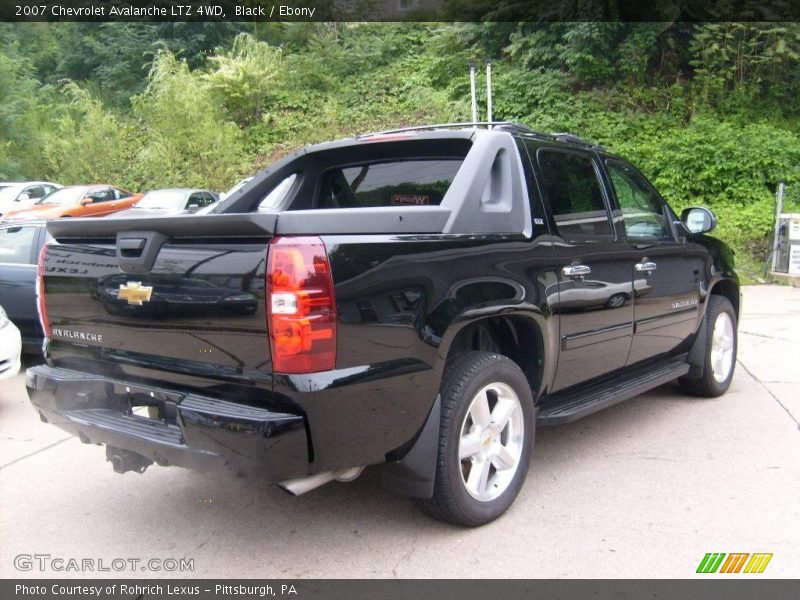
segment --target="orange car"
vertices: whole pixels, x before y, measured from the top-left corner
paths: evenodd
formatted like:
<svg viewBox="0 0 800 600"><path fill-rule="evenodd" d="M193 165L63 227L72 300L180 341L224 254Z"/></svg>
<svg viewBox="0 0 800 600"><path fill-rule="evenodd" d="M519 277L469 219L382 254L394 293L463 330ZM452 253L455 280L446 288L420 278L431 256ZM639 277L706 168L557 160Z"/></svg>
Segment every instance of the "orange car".
<svg viewBox="0 0 800 600"><path fill-rule="evenodd" d="M55 191L45 196L28 208L16 211L10 211L4 215L3 220L51 219L65 217L99 217L130 208L142 198L142 194L133 194L124 190L108 185L92 185L88 186L70 186Z"/></svg>

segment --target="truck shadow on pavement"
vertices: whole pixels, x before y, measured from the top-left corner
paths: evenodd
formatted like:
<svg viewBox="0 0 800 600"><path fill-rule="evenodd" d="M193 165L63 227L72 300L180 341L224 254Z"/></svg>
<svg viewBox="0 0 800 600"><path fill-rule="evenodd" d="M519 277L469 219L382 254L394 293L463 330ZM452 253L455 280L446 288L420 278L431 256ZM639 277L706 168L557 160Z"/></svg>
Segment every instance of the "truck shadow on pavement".
<svg viewBox="0 0 800 600"><path fill-rule="evenodd" d="M37 516L35 524L24 521L11 527L8 551L23 551L46 530L48 551L65 552L75 548L97 555L187 556L195 559L198 571L207 577L264 576L390 576L402 571L401 559L411 548L448 551L454 539L480 541L495 535L524 531L544 515L543 508L560 506L566 494L578 494L579 502L591 502L594 492L605 486L649 486L648 477L662 477L651 468L673 468L675 447L665 433L656 440L653 432L676 427L676 423L689 421L704 401L683 396L676 387L667 385L571 424L537 429L532 464L520 496L505 516L483 527L469 531L432 520L416 508L411 500L382 488L379 468L369 468L353 483L331 483L296 498L255 476L241 477L229 472L195 472L183 469L150 467L145 474L116 474L104 460L103 448L71 440L1 471L4 501ZM41 426L28 405L17 414L31 433Z"/></svg>
<svg viewBox="0 0 800 600"><path fill-rule="evenodd" d="M301 541L321 526L330 536L331 550L335 550L337 535L357 535L360 530L388 527L431 534L451 532L455 528L432 520L417 510L409 499L386 490L381 486L379 468L369 468L353 483L332 482L299 497L294 497L255 476L240 477L228 472L200 473L177 469L152 467L145 475L127 474L121 477L127 480L136 479L140 494L147 495L147 504L157 503L170 514L169 521L159 523L160 519L147 521L156 525L153 533L196 526L199 521L209 526L217 538L234 537L242 542L241 537L265 540L288 534ZM574 423L554 427L537 429L533 460L522 496L539 494L539 480L544 472L567 473L585 459L605 450L616 449L620 440L630 440L641 430L664 420L674 411L686 411L697 400L683 397L676 387L667 385ZM96 502L91 512L96 520L107 504ZM524 503L517 502L511 511L525 511ZM113 511L113 519L125 518L117 511ZM118 481L120 476L111 473L110 466L108 476ZM165 486L155 484L155 479L165 479Z"/></svg>

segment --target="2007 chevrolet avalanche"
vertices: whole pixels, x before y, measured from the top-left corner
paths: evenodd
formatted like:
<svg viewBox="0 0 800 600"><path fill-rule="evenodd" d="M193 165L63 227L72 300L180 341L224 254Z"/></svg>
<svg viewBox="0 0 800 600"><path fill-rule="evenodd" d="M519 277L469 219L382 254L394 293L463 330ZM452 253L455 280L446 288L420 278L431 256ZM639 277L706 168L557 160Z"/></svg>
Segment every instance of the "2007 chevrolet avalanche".
<svg viewBox="0 0 800 600"><path fill-rule="evenodd" d="M266 477L297 495L333 479L350 480L366 466L380 464L385 485L412 496L432 516L471 527L499 517L512 504L528 472L536 426L569 422L677 378L689 393L714 397L728 390L735 364L739 287L730 249L706 234L716 222L705 208L687 209L679 219L643 175L626 161L569 135L545 135L511 123L489 128L436 126L376 134L304 148L271 166L218 206L216 214L142 219L75 219L48 224L53 240L41 252L38 299L48 364L27 370L28 392L42 419L79 436L85 442L104 444L115 471L143 471L151 464L209 468L222 465Z"/></svg>

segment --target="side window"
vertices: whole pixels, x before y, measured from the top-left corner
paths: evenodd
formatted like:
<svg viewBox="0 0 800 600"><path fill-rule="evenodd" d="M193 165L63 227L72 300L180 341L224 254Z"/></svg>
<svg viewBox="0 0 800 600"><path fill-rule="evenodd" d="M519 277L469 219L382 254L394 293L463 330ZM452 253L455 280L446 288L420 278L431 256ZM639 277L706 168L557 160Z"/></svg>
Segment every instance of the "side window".
<svg viewBox="0 0 800 600"><path fill-rule="evenodd" d="M673 239L667 220L664 204L642 175L630 166L619 161L607 160L606 164L611 182L621 211L621 219L624 225L626 237L636 239Z"/></svg>
<svg viewBox="0 0 800 600"><path fill-rule="evenodd" d="M36 235L36 228L27 226L13 226L0 229L0 263L23 264L35 264L32 255L32 248Z"/></svg>
<svg viewBox="0 0 800 600"><path fill-rule="evenodd" d="M127 198L131 196L129 192L115 188L110 188L112 196L112 199L117 200Z"/></svg>
<svg viewBox="0 0 800 600"><path fill-rule="evenodd" d="M205 206L204 198L204 194L198 192L191 194L187 202L186 206L195 205L199 208L201 208Z"/></svg>
<svg viewBox="0 0 800 600"><path fill-rule="evenodd" d="M560 151L543 149L538 151L538 161L542 175L544 191L560 235L566 239L578 240L596 238L612 238L613 234L604 200L601 186L592 159L581 155Z"/></svg>
<svg viewBox="0 0 800 600"><path fill-rule="evenodd" d="M27 194L30 200L37 200L41 198L45 195L44 186L31 186L26 188L23 193Z"/></svg>
<svg viewBox="0 0 800 600"><path fill-rule="evenodd" d="M202 193L202 198L200 206L203 207L208 206L214 203L215 201L214 196L207 192Z"/></svg>
<svg viewBox="0 0 800 600"><path fill-rule="evenodd" d="M111 188L95 188L89 192L87 196L97 203L110 201L116 199L114 194Z"/></svg>
<svg viewBox="0 0 800 600"><path fill-rule="evenodd" d="M534 230L540 229L544 233L548 233L546 222L546 212L544 206L543 200L539 192L536 175L533 170L532 162L536 158L537 146L529 140L525 140L518 138L517 143L520 151L528 192L531 208L531 214L534 224Z"/></svg>
<svg viewBox="0 0 800 600"><path fill-rule="evenodd" d="M279 205L285 198L291 189L297 177L297 174L291 174L275 186L264 198L258 206L258 211L261 212L270 211Z"/></svg>

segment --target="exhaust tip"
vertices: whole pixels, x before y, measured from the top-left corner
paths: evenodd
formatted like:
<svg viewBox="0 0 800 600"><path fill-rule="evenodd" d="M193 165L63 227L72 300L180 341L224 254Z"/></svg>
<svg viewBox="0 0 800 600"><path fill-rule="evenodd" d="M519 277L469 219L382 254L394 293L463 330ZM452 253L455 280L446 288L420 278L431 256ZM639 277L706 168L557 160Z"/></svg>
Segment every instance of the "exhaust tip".
<svg viewBox="0 0 800 600"><path fill-rule="evenodd" d="M337 471L332 471L316 474L306 477L286 480L278 483L279 487L286 492L295 497L306 493L331 481L336 480L344 482L352 481L360 475L365 467L359 466Z"/></svg>
<svg viewBox="0 0 800 600"><path fill-rule="evenodd" d="M295 493L290 485L285 485L288 483L286 482L282 482L278 483L279 490L280 489L287 494L292 497L296 497L300 494Z"/></svg>

